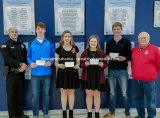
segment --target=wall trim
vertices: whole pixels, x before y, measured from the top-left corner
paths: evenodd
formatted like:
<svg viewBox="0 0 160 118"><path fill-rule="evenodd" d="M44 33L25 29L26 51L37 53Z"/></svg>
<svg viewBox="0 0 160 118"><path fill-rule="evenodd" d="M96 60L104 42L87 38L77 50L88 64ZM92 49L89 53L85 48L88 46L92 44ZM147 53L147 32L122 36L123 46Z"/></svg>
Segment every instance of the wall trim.
<svg viewBox="0 0 160 118"><path fill-rule="evenodd" d="M86 114L87 112L87 110L85 109L74 109L74 114ZM62 114L62 111L60 110L49 110L49 114L54 115L58 115ZM8 112L6 111L0 111L0 117L7 117L8 116ZM122 113L123 114L124 113L124 109L116 109L116 114ZM28 111L24 111L25 114L31 116L32 116L32 111L30 110L26 110ZM110 110L108 109L101 109L100 112L102 114L104 114ZM130 110L131 115L133 112L133 114L138 112L135 111L137 110L133 108L131 109ZM160 112L160 108L156 108L157 112ZM42 111L40 110L39 114L42 115L43 115ZM93 111L94 113L94 110Z"/></svg>

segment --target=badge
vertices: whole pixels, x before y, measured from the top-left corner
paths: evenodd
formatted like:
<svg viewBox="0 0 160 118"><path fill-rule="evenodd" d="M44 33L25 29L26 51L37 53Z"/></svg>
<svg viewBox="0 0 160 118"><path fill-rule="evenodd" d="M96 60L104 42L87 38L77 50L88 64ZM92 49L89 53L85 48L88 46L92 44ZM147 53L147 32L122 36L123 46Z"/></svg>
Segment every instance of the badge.
<svg viewBox="0 0 160 118"><path fill-rule="evenodd" d="M6 48L8 46L4 44L0 47L2 48Z"/></svg>
<svg viewBox="0 0 160 118"><path fill-rule="evenodd" d="M144 53L146 55L150 54L149 53L147 49Z"/></svg>

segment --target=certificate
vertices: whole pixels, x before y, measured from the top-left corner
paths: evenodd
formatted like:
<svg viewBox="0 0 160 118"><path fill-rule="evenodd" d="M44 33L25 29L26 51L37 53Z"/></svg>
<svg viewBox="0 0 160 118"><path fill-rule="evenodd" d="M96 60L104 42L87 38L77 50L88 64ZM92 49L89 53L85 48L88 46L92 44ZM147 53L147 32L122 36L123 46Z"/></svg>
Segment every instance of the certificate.
<svg viewBox="0 0 160 118"><path fill-rule="evenodd" d="M36 64L39 65L43 66L45 64L45 60L36 60Z"/></svg>
<svg viewBox="0 0 160 118"><path fill-rule="evenodd" d="M154 27L160 27L160 1L155 1L154 4Z"/></svg>
<svg viewBox="0 0 160 118"><path fill-rule="evenodd" d="M123 29L122 32L123 35L133 35L134 33L135 17L135 0L105 0L105 15L103 16L105 16L104 20L105 18L104 27L104 35L110 35L114 34L112 32L112 27L113 23L117 22L121 22L122 24Z"/></svg>
<svg viewBox="0 0 160 118"><path fill-rule="evenodd" d="M74 62L65 62L65 67L74 67Z"/></svg>
<svg viewBox="0 0 160 118"><path fill-rule="evenodd" d="M109 57L110 55L112 59L116 59L119 55L119 53L109 53Z"/></svg>
<svg viewBox="0 0 160 118"><path fill-rule="evenodd" d="M90 59L90 65L98 65L99 63L99 59Z"/></svg>
<svg viewBox="0 0 160 118"><path fill-rule="evenodd" d="M73 35L85 35L84 20L85 7L85 3L84 0L54 0L54 9L55 21L54 25L55 23L55 35L60 35L62 34L64 30L68 30L72 32Z"/></svg>
<svg viewBox="0 0 160 118"><path fill-rule="evenodd" d="M8 34L8 29L11 27L16 27L18 31L18 34L21 35L34 35L35 33L35 22L34 5L34 0L3 0L3 17L4 23L3 21L4 27L4 34Z"/></svg>

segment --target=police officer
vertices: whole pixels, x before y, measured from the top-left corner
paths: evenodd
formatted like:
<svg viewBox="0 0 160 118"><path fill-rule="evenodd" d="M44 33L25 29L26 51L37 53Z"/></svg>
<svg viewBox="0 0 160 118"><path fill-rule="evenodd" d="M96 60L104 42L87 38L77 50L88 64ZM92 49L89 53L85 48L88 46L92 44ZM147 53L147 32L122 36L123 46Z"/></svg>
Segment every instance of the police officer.
<svg viewBox="0 0 160 118"><path fill-rule="evenodd" d="M27 57L26 59L27 53L26 48L24 44L19 40L17 40L18 37L17 30L15 27L11 27L8 31L9 36L9 40L3 44L2 43L1 49L4 60L4 65L8 67L8 73L6 79L6 86L7 96L8 108L9 118L29 118L29 116L24 115L22 107L23 90L24 84L24 76L25 70L27 67Z"/></svg>

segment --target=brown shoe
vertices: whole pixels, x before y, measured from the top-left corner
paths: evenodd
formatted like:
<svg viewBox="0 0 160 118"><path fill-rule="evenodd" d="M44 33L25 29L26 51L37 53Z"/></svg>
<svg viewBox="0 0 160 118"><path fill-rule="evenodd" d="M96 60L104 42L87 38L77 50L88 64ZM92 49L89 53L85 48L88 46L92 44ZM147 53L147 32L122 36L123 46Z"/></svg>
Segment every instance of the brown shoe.
<svg viewBox="0 0 160 118"><path fill-rule="evenodd" d="M126 118L131 118L131 116L129 115L127 115Z"/></svg>
<svg viewBox="0 0 160 118"><path fill-rule="evenodd" d="M102 117L104 118L114 118L115 116L115 114L110 112L109 112Z"/></svg>

